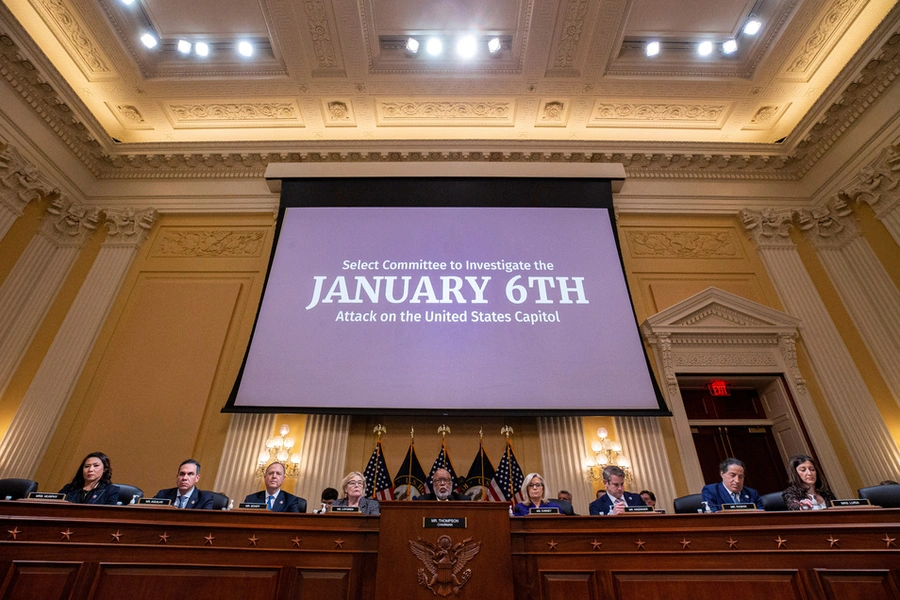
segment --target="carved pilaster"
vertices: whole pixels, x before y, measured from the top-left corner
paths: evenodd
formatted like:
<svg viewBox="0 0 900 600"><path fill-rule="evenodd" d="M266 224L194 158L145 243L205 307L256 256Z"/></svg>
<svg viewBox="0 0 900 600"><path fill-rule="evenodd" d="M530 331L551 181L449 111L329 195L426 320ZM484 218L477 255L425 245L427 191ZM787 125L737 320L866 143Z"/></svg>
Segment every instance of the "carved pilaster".
<svg viewBox="0 0 900 600"><path fill-rule="evenodd" d="M543 417L538 419L538 424L544 479L556 487L546 492L554 497L558 490L565 489L573 493L573 504L577 507L584 507L593 500L593 490L586 477L584 468L587 458L583 427L581 417Z"/></svg>
<svg viewBox="0 0 900 600"><path fill-rule="evenodd" d="M11 476L32 477L43 457L43 453L85 364L105 319L137 252L137 245L115 243L102 246L38 370L23 398L6 434L0 444L0 467ZM84 235L86 223L95 223L96 213L79 209L73 210L60 211L60 217L51 229L66 237L79 237Z"/></svg>
<svg viewBox="0 0 900 600"><path fill-rule="evenodd" d="M740 215L743 225L757 245L758 249L769 248L793 248L794 245L790 237L790 230L792 226L792 213L789 209L779 210L769 208L758 211L745 209L741 211Z"/></svg>
<svg viewBox="0 0 900 600"><path fill-rule="evenodd" d="M897 243L900 244L900 188L900 147L888 146L873 162L862 167L859 173L849 185L838 194L852 202L864 202L870 205L875 213L876 218L882 221Z"/></svg>
<svg viewBox="0 0 900 600"><path fill-rule="evenodd" d="M142 244L156 220L157 214L154 209L148 209L138 212L131 208L110 210L106 210L106 224L108 232L103 246L115 246L136 248Z"/></svg>
<svg viewBox="0 0 900 600"><path fill-rule="evenodd" d="M816 249L839 248L846 246L861 235L855 218L846 202L839 195L832 198L831 202L809 209L798 210L797 217L800 230L804 232L806 238Z"/></svg>
<svg viewBox="0 0 900 600"><path fill-rule="evenodd" d="M759 246L759 252L781 301L787 313L801 319L800 331L803 342L809 353L810 361L827 403L847 444L848 450L865 484L873 484L885 478L885 473L900 474L900 453L884 421L866 384L794 246L774 245L765 240ZM836 232L835 225L842 225L829 210L829 214L809 221L802 221L809 231L826 232L843 243L842 236L858 240L858 236L845 234L846 224Z"/></svg>
<svg viewBox="0 0 900 600"><path fill-rule="evenodd" d="M13 223L22 213L26 205L30 202L53 192L52 186L43 181L37 168L22 157L14 147L8 145L0 154L0 240L4 237Z"/></svg>
<svg viewBox="0 0 900 600"><path fill-rule="evenodd" d="M86 207L78 203L73 203L63 196L52 201L41 224L40 233L57 246L82 246L96 229L100 222L100 210L92 207Z"/></svg>

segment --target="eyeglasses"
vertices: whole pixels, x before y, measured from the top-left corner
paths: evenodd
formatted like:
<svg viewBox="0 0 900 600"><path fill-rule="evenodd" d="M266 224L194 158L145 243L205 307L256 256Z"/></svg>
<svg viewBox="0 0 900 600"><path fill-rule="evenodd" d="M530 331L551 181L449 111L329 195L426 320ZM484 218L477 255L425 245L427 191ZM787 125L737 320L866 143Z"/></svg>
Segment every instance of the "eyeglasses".
<svg viewBox="0 0 900 600"><path fill-rule="evenodd" d="M349 486L362 487L365 483L361 481L348 481L346 485Z"/></svg>
<svg viewBox="0 0 900 600"><path fill-rule="evenodd" d="M433 482L437 484L448 483L452 483L452 480L450 479L433 479Z"/></svg>
<svg viewBox="0 0 900 600"><path fill-rule="evenodd" d="M542 483L529 483L527 487L532 488L540 488L544 487Z"/></svg>

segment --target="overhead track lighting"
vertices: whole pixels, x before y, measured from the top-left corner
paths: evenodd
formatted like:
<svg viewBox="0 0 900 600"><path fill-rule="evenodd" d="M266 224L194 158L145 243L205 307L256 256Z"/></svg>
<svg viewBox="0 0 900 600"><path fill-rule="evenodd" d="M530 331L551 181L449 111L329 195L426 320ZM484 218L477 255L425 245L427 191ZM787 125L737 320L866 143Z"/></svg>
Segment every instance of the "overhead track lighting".
<svg viewBox="0 0 900 600"><path fill-rule="evenodd" d="M210 49L208 44L203 42L197 42L195 45L195 51L197 55L202 56L208 56Z"/></svg>
<svg viewBox="0 0 900 600"><path fill-rule="evenodd" d="M650 57L658 55L660 51L660 44L657 40L646 44L645 48L645 52L648 57Z"/></svg>
<svg viewBox="0 0 900 600"><path fill-rule="evenodd" d="M189 54L192 48L192 44L185 40L179 40L177 43L177 49L180 53L185 54Z"/></svg>
<svg viewBox="0 0 900 600"><path fill-rule="evenodd" d="M501 41L499 37L494 37L489 40L488 45L489 52L492 54L496 54L501 48Z"/></svg>
<svg viewBox="0 0 900 600"><path fill-rule="evenodd" d="M751 17L747 22L744 27L743 32L748 35L756 35L760 31L761 27L761 22L757 19Z"/></svg>
<svg viewBox="0 0 900 600"><path fill-rule="evenodd" d="M152 34L148 33L144 33L144 34L140 36L140 40L144 46L149 49L153 49L158 45L158 41L156 37Z"/></svg>
<svg viewBox="0 0 900 600"><path fill-rule="evenodd" d="M477 43L475 37L472 35L466 35L458 40L456 48L458 55L463 58L471 58L477 53Z"/></svg>
<svg viewBox="0 0 900 600"><path fill-rule="evenodd" d="M441 54L443 50L443 44L441 40L436 37L432 37L427 40L426 45L426 51L429 55L436 56Z"/></svg>
<svg viewBox="0 0 900 600"><path fill-rule="evenodd" d="M738 46L736 40L731 39L723 43L722 49L725 54L731 54L736 51Z"/></svg>
<svg viewBox="0 0 900 600"><path fill-rule="evenodd" d="M413 37L408 38L405 46L407 51L413 54L417 54L420 45L418 40Z"/></svg>
<svg viewBox="0 0 900 600"><path fill-rule="evenodd" d="M699 44L697 48L698 54L702 56L707 56L712 53L713 45L711 41L704 41Z"/></svg>
<svg viewBox="0 0 900 600"><path fill-rule="evenodd" d="M252 56L254 49L253 45L249 42L245 41L242 41L238 43L237 49L239 54L243 56L248 57Z"/></svg>

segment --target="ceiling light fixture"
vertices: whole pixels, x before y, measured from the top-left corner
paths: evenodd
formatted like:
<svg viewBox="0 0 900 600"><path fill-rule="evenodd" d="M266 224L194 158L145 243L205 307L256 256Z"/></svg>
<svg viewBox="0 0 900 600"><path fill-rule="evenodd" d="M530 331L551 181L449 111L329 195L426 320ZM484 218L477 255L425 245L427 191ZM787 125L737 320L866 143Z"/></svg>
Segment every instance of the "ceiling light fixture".
<svg viewBox="0 0 900 600"><path fill-rule="evenodd" d="M645 52L648 57L650 57L658 55L660 51L660 44L657 40L646 44L645 48Z"/></svg>
<svg viewBox="0 0 900 600"><path fill-rule="evenodd" d="M195 44L195 51L197 55L202 56L208 56L210 49L208 44L203 42L199 42Z"/></svg>
<svg viewBox="0 0 900 600"><path fill-rule="evenodd" d="M433 56L436 56L441 54L443 50L443 46L442 42L439 38L433 37L427 40L426 45L426 49L427 53Z"/></svg>
<svg viewBox="0 0 900 600"><path fill-rule="evenodd" d="M477 53L477 43L475 37L472 35L466 35L458 40L456 48L458 55L463 58L472 58Z"/></svg>
<svg viewBox="0 0 900 600"><path fill-rule="evenodd" d="M246 41L239 42L237 47L238 53L243 56L248 57L252 56L254 49L253 45Z"/></svg>
<svg viewBox="0 0 900 600"><path fill-rule="evenodd" d="M702 56L707 56L711 54L713 49L713 45L711 41L704 41L699 44L697 48L698 54Z"/></svg>
<svg viewBox="0 0 900 600"><path fill-rule="evenodd" d="M135 0L121 0L122 4L127 5L129 6L133 4Z"/></svg>
<svg viewBox="0 0 900 600"><path fill-rule="evenodd" d="M192 44L185 40L179 40L177 43L177 49L180 53L185 54L189 54L192 48Z"/></svg>
<svg viewBox="0 0 900 600"><path fill-rule="evenodd" d="M748 35L755 35L760 31L762 23L758 19L752 18L748 20L744 27L743 32Z"/></svg>
<svg viewBox="0 0 900 600"><path fill-rule="evenodd" d="M731 54L736 51L738 46L736 40L731 39L723 43L722 49L725 54Z"/></svg>
<svg viewBox="0 0 900 600"><path fill-rule="evenodd" d="M407 39L406 46L406 50L413 54L417 54L420 45L418 40L411 37Z"/></svg>
<svg viewBox="0 0 900 600"><path fill-rule="evenodd" d="M151 49L157 46L158 42L157 38L153 35L149 33L144 33L146 34L141 35L140 40L145 47Z"/></svg>
<svg viewBox="0 0 900 600"><path fill-rule="evenodd" d="M502 46L501 41L499 37L493 37L488 42L488 49L491 54L495 54L500 51Z"/></svg>

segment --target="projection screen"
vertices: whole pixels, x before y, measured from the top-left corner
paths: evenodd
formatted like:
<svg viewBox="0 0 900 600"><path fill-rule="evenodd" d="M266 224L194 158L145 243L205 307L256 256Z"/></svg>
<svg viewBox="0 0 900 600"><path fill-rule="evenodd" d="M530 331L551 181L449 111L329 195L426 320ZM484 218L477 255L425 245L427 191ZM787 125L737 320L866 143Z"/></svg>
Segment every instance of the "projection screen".
<svg viewBox="0 0 900 600"><path fill-rule="evenodd" d="M226 411L393 413L439 413L596 414L668 414L648 364L624 276L615 230L610 179L594 177L315 177L283 180L276 244L251 341Z"/></svg>

